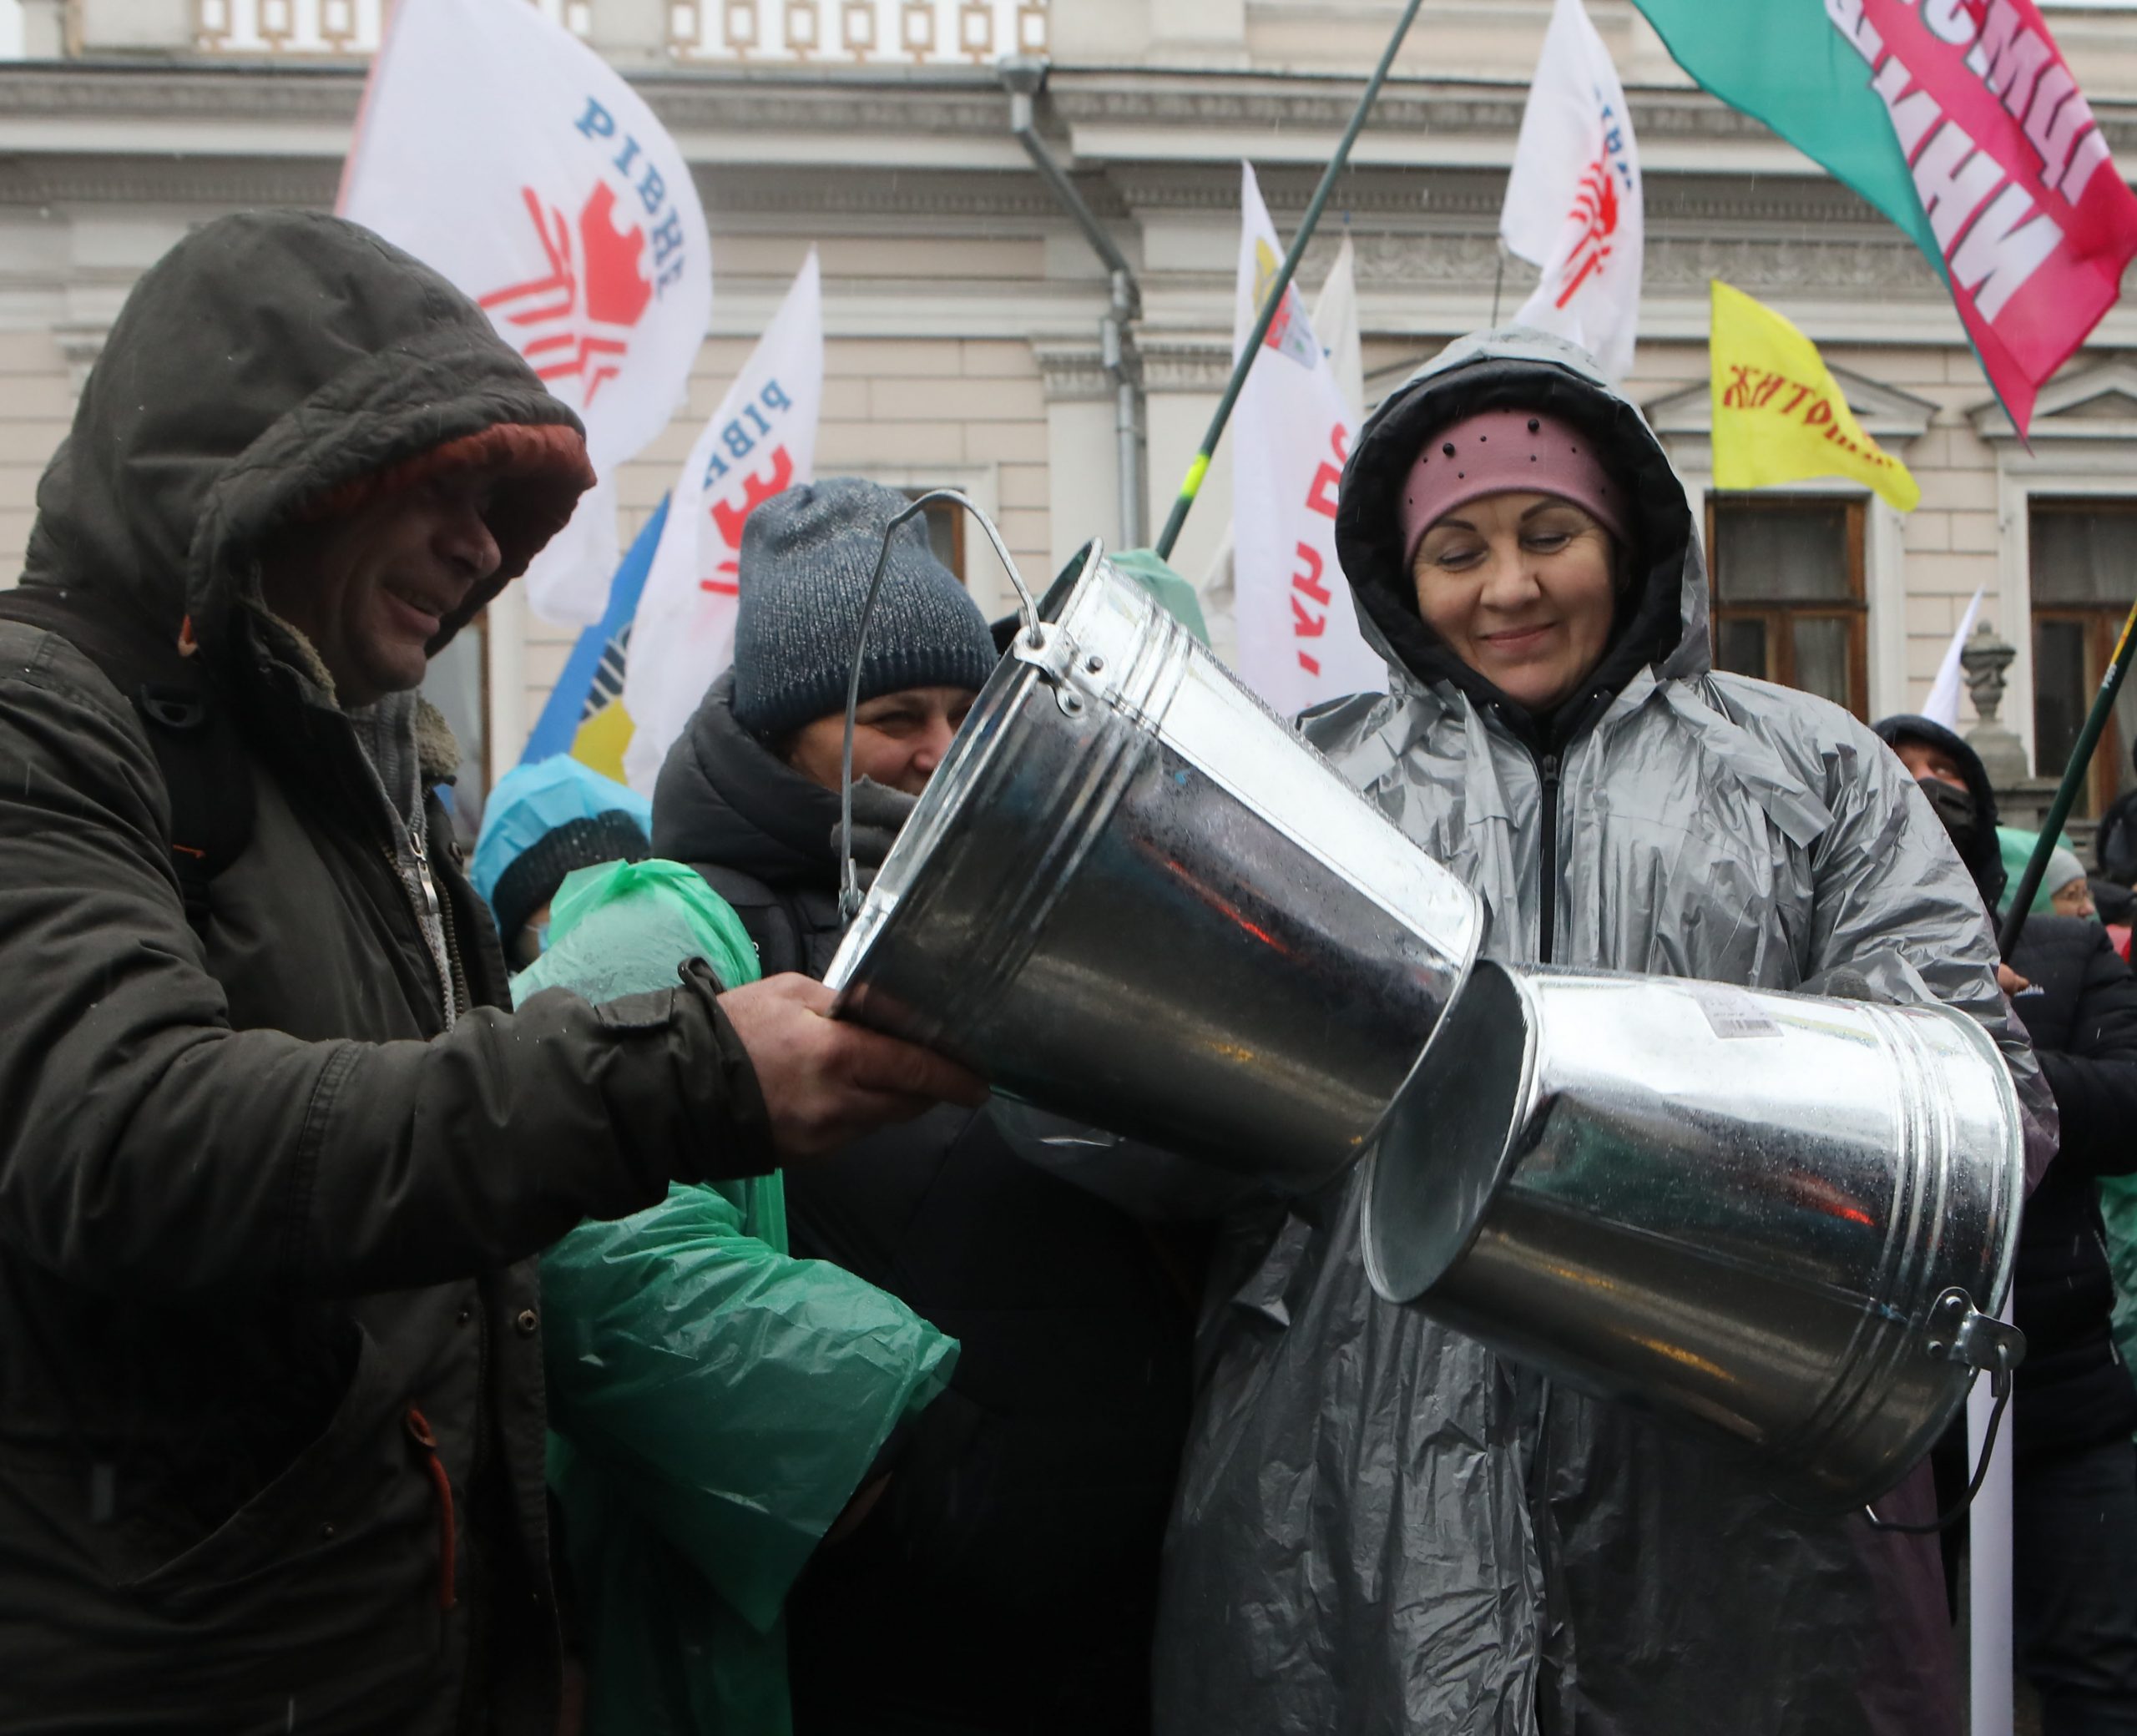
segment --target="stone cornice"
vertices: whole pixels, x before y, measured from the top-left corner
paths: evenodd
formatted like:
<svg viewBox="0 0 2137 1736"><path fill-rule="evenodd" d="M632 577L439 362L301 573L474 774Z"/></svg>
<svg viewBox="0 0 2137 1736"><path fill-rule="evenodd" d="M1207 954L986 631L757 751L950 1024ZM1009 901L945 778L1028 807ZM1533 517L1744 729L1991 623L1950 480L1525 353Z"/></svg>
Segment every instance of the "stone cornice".
<svg viewBox="0 0 2137 1736"><path fill-rule="evenodd" d="M1053 111L1071 125L1235 131L1247 129L1336 133L1346 125L1363 81L1362 77L1296 73L1205 73L1127 68L1092 68L1056 66L1046 87ZM1518 131L1528 88L1524 83L1392 79L1386 85L1365 129L1370 133L1514 139ZM1636 134L1645 139L1763 140L1772 136L1762 123L1695 89L1652 87L1628 90ZM2118 151L2137 143L2137 102L2102 100L2093 104L2104 132Z"/></svg>
<svg viewBox="0 0 2137 1736"><path fill-rule="evenodd" d="M954 67L850 68L825 66L806 68L681 68L630 73L630 81L667 124L679 132L732 130L999 138L1006 129L1007 100L990 69ZM144 60L0 64L0 113L12 119L280 120L353 123L364 73L361 65L330 63ZM1049 76L1045 107L1068 126L1103 124L1180 132L1278 129L1309 133L1340 131L1356 99L1359 79L1315 75L1055 67ZM1369 124L1368 133L1512 139L1518 132L1525 88L1481 83L1391 80ZM1647 139L1766 140L1763 124L1695 90L1648 88L1630 93L1636 130ZM2137 148L2137 103L2103 101L2094 106L2110 143L2119 152Z"/></svg>

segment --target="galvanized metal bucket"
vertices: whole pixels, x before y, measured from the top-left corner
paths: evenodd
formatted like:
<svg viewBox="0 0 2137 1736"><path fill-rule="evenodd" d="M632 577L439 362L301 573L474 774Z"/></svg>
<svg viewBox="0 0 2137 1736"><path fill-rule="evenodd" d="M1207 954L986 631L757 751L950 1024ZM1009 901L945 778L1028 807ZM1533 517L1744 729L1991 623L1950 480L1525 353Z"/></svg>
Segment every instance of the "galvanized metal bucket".
<svg viewBox="0 0 2137 1736"><path fill-rule="evenodd" d="M1941 1434L1982 1366L1997 1370L2003 1395L2024 1341L1993 1318L2010 1283L2023 1178L2019 1105L2002 1055L1978 1022L1948 1009L1831 1001L1676 979L1582 973L1480 964L1372 1140L1362 1237L1373 1286L1594 1395L1636 1403L1747 1444L1791 1499L1823 1509L1870 1501L1892 1486Z"/></svg>
<svg viewBox="0 0 2137 1736"><path fill-rule="evenodd" d="M1475 960L1483 919L1470 891L1417 848L1092 543L1026 618L877 876L826 976L842 1014L946 1053L1033 1104L1293 1189L1314 1188L1353 1162Z"/></svg>

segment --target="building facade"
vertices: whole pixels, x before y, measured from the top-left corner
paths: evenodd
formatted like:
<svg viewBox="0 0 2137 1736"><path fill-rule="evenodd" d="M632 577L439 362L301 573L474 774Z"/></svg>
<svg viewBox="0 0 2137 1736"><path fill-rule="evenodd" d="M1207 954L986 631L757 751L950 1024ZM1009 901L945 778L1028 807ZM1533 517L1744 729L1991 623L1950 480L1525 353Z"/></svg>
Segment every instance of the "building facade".
<svg viewBox="0 0 2137 1736"><path fill-rule="evenodd" d="M1014 138L1001 56L1043 58L1038 129L1135 274L1145 536L1162 518L1229 370L1240 159L1253 161L1279 228L1289 234L1399 9L1398 0L536 0L630 77L691 159L715 240L715 310L682 413L620 478L626 537L651 511L811 245L822 258L828 353L818 472L856 472L902 487L960 487L994 517L1026 576L1042 580L1089 537L1119 539L1122 449L1100 337L1109 275ZM1626 83L1646 176L1648 242L1641 338L1630 388L1656 421L1708 533L1720 662L1826 694L1868 718L1919 704L1969 598L2014 649L2001 711L2034 770L2059 769L2137 586L2137 307L2119 306L2043 396L2028 443L1998 411L1936 275L1891 225L1766 130L1690 88L1626 0L1589 0ZM18 569L38 475L68 423L75 392L133 279L190 225L240 207L331 206L382 0L18 0L23 58L0 63L0 573ZM1427 0L1301 273L1311 291L1346 231L1356 246L1369 401L1452 337L1520 305L1533 274L1497 248L1496 219L1548 0ZM1719 276L1786 312L1821 346L1867 427L1915 470L1923 502L1907 517L1841 483L1730 497L1712 490L1707 404L1708 280ZM534 619L509 593L441 677L477 780L510 763L563 664L573 633ZM2123 166L2137 165L2137 5L2044 5ZM1229 458L1222 450L1174 558L1191 578L1209 573L1229 521ZM943 533L943 546L991 613L1011 595L984 540ZM2101 753L2089 810L2129 781L2137 699Z"/></svg>

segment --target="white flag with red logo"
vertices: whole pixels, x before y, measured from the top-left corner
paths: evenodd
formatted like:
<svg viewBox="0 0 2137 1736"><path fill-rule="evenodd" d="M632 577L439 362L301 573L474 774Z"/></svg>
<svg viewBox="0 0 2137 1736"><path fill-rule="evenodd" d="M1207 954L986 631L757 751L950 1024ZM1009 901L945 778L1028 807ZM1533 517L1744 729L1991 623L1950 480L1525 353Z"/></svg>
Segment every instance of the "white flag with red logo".
<svg viewBox="0 0 2137 1736"><path fill-rule="evenodd" d="M1523 117L1501 218L1500 234L1509 251L1543 269L1542 280L1516 320L1568 337L1594 353L1608 375L1621 381L1630 371L1637 327L1644 253L1643 188L1629 114L1614 65L1579 0L1556 0Z"/></svg>
<svg viewBox="0 0 2137 1736"><path fill-rule="evenodd" d="M813 248L785 300L692 448L671 492L669 514L632 626L622 698L634 729L623 761L627 781L649 797L665 756L711 684L731 663L740 584L739 555L745 521L754 507L792 484L811 481L825 371L820 266Z"/></svg>
<svg viewBox="0 0 2137 1736"><path fill-rule="evenodd" d="M1234 605L1239 675L1271 707L1287 716L1325 700L1386 687L1385 663L1363 642L1333 545L1337 487L1354 429L1352 415L1295 285L1289 287L1242 388L1230 430L1233 461ZM1235 358L1241 352L1284 254L1250 164L1243 164L1241 238L1235 309Z"/></svg>
<svg viewBox="0 0 2137 1736"><path fill-rule="evenodd" d="M711 310L710 245L688 163L644 101L594 52L524 0L400 0L370 76L336 209L431 265L480 304L553 391L580 414L600 483L528 574L531 603L558 622L589 623L600 617L618 558L614 472L659 433L680 403Z"/></svg>

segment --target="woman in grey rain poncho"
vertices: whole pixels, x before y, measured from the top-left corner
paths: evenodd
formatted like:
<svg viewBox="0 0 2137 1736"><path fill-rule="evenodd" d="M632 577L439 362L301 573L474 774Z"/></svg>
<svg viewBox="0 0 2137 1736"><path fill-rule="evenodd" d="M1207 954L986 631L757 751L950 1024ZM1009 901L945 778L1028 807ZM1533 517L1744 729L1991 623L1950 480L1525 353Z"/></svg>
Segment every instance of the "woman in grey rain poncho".
<svg viewBox="0 0 2137 1736"><path fill-rule="evenodd" d="M1225 1227L1200 1351L1205 1375L1170 1542L1158 1660L1160 1736L1499 1736L1957 1733L1962 1713L1935 1540L1874 1534L1858 1516L1814 1520L1787 1510L1720 1448L1569 1391L1370 1291L1358 1258L1356 1174L1281 1214ZM1388 659L1391 692L1308 714L1306 734L1416 841L1480 895L1493 956L1954 1005L1983 1021L2004 1047L2027 1109L2030 1173L2051 1153L2054 1109L1995 980L1996 951L1977 891L1907 772L1865 726L1820 699L1710 670L1706 583L1684 493L1650 430L1579 349L1527 330L1458 341L1386 401L1365 428L1344 477L1336 537L1363 629ZM1927 1469L1882 1504L1891 1516L1927 1516Z"/></svg>

